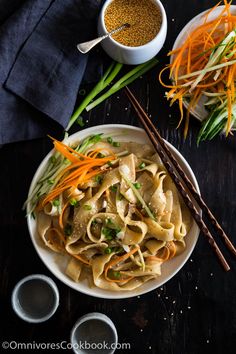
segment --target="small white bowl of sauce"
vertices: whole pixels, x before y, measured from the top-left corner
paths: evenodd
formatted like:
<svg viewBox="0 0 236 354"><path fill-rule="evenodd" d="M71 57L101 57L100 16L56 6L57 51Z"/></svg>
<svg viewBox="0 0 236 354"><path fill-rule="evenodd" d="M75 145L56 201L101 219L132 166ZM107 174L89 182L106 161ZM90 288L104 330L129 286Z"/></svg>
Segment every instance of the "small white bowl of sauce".
<svg viewBox="0 0 236 354"><path fill-rule="evenodd" d="M22 319L28 322L33 323L40 323L45 321L49 319L55 312L59 304L59 294L58 289L54 281L50 278L44 275L40 274L34 274L26 277L19 281L13 289L12 296L11 300L13 309L18 316Z"/></svg>
<svg viewBox="0 0 236 354"><path fill-rule="evenodd" d="M90 354L94 353L109 354L113 354L116 349L118 341L118 337L115 325L109 317L104 314L96 312L92 312L94 313L89 313L79 318L72 329L70 338L71 344L73 349L76 354Z"/></svg>
<svg viewBox="0 0 236 354"><path fill-rule="evenodd" d="M101 44L106 53L115 60L121 63L135 65L143 63L153 58L161 49L165 41L167 33L167 21L166 12L160 0L107 0L103 6L98 21L98 30L99 36L101 36L125 23L130 24L130 27L126 28L102 41Z"/></svg>

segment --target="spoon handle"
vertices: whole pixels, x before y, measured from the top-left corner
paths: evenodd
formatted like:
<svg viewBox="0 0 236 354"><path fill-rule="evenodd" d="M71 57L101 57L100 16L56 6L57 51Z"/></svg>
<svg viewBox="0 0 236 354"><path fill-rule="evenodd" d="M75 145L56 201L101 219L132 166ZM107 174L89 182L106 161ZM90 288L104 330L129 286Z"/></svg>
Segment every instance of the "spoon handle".
<svg viewBox="0 0 236 354"><path fill-rule="evenodd" d="M87 53L89 51L95 46L103 40L108 37L116 33L125 28L131 26L127 23L126 23L121 26L102 36L97 38L83 43L79 43L77 46L77 49L83 54Z"/></svg>

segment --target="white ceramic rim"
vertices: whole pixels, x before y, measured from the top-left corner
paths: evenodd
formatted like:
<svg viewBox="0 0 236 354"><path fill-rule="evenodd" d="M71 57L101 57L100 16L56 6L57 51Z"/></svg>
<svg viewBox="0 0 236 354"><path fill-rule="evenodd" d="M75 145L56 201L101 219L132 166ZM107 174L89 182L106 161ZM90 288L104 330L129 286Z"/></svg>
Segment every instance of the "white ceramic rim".
<svg viewBox="0 0 236 354"><path fill-rule="evenodd" d="M172 50L172 51L176 49L181 46L182 42L185 40L189 33L190 33L200 24L204 21L204 16L205 16L207 12L209 12L211 8L208 9L200 13L191 19L183 28L178 35L173 45ZM195 108L190 110L191 114L198 120L201 122L207 117L208 113L206 109L204 108L203 103L204 105L204 100L199 104L197 104ZM209 17L212 21L217 14L219 12L224 8L223 4L212 11ZM231 5L230 8L232 14L232 12L236 14L236 5ZM184 107L188 109L188 103L184 100L183 101ZM171 55L170 59L170 63L172 62L173 58Z"/></svg>
<svg viewBox="0 0 236 354"><path fill-rule="evenodd" d="M142 295L151 291L161 286L171 279L183 266L189 258L196 244L199 234L199 229L195 222L186 238L187 248L177 257L175 257L162 266L162 272L161 276L144 284L133 291L124 291L118 292L105 290L95 287L89 288L89 285L81 287L81 283L77 283L72 280L63 272L59 268L55 259L57 254L47 248L42 244L38 245L39 239L38 234L32 229L35 228L35 220L28 214L27 219L28 227L31 239L36 251L43 262L54 275L65 284L70 287L85 294L99 298L114 299L120 299L129 298ZM142 135L142 139L147 143L151 144L144 130L140 128L121 124L106 124L104 125L94 126L80 131L70 136L70 141L76 141L81 140L90 135L99 133L110 134L121 132L127 133L128 141L134 141L135 139L134 134ZM183 167L196 189L200 193L199 187L197 181L191 168L184 158L173 145L166 141L167 145ZM29 196L33 188L33 187L40 175L41 171L45 166L53 151L52 149L43 160L39 166L32 180L29 190ZM168 274L168 267L172 268L174 263L178 264L170 274ZM127 141L126 135L122 135L123 139L121 137L120 141ZM50 268L48 258L54 266ZM165 272L167 275L162 279Z"/></svg>
<svg viewBox="0 0 236 354"><path fill-rule="evenodd" d="M104 322L109 326L112 331L114 335L114 341L113 343L117 345L118 340L118 336L116 328L112 320L106 315L102 313L97 312L93 312L84 315L79 318L74 325L71 331L70 337L70 341L72 345L73 349L76 354L82 354L83 352L79 350L77 351L75 347L73 346L78 342L74 339L75 337L75 332L80 325L91 320L99 320ZM112 354L116 351L115 347L113 350L112 348L108 354ZM86 338L81 338L81 342L86 341ZM103 342L103 338L99 338L102 340Z"/></svg>
<svg viewBox="0 0 236 354"><path fill-rule="evenodd" d="M163 5L160 0L151 0L156 3L156 4L159 8L161 12L162 17L162 21L161 26L156 36L150 41L143 45L133 47L124 45L117 41L112 38L112 36L108 36L111 41L112 42L119 47L127 50L132 51L139 49L145 49L151 44L157 40L160 35L162 30L163 30L164 24L166 21L167 23L167 16ZM109 33L107 31L106 25L105 27L104 17L106 9L110 4L113 0L106 0L101 10L101 22L103 29L105 33Z"/></svg>
<svg viewBox="0 0 236 354"><path fill-rule="evenodd" d="M33 274L25 277L20 280L15 286L12 292L11 301L12 307L15 312L19 317L27 322L32 323L39 323L47 321L47 320L53 316L57 309L59 305L59 292L56 283L49 277L42 274ZM35 319L27 316L21 308L21 306L19 303L18 297L19 289L20 289L22 285L31 280L38 280L43 281L49 285L52 290L54 294L55 299L54 304L51 310L48 314L44 316L39 318L35 318Z"/></svg>

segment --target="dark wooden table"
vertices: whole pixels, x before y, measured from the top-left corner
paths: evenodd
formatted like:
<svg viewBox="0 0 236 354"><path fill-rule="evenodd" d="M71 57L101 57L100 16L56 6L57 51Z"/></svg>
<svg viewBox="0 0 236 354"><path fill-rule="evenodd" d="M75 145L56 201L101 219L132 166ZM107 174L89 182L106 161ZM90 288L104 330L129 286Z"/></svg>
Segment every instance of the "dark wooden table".
<svg viewBox="0 0 236 354"><path fill-rule="evenodd" d="M1 341L48 343L68 342L71 328L77 319L83 314L94 311L102 312L111 317L117 327L120 343L130 343L131 349L126 351L131 353L180 354L197 354L201 353L228 354L235 353L236 341L236 260L226 251L232 270L226 274L222 269L204 237L200 235L199 240L191 258L175 277L163 286L145 295L125 300L104 300L86 296L67 287L52 275L40 260L34 249L30 239L24 214L21 208L26 197L31 179L37 167L45 155L51 148L51 144L46 137L38 140L10 144L0 149L1 172L0 177L1 198L0 207L1 240L0 255L0 295ZM232 239L236 244L236 141L234 136L227 139L218 138L211 142L196 146L196 138L200 123L191 118L189 134L185 143L181 131L174 128L180 114L177 107L169 108L164 96L164 91L158 82L157 75L160 70L168 61L166 54L171 47L179 31L193 16L215 4L213 0L192 1L180 0L162 0L167 12L169 26L167 39L164 48L158 56L160 63L156 68L130 86L152 118L164 137L180 151L190 164L198 180L202 194L209 206ZM46 323L33 325L23 322L13 312L10 301L12 289L17 281L32 273L43 273L52 277L57 284L60 292L60 305L55 315ZM87 120L86 127L108 123L139 124L124 92L120 92L83 117ZM117 351L123 353L125 349Z"/></svg>

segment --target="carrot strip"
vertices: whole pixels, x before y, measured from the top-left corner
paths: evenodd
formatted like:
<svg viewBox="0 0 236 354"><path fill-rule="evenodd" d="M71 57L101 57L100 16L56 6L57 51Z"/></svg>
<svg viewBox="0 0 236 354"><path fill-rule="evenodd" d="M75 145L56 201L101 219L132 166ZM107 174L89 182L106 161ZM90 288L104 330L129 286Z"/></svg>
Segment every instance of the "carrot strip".
<svg viewBox="0 0 236 354"><path fill-rule="evenodd" d="M64 205L61 212L59 216L59 224L62 230L63 228L64 230L63 219L65 211L69 204L69 201L67 201Z"/></svg>
<svg viewBox="0 0 236 354"><path fill-rule="evenodd" d="M107 274L110 268L118 263L127 259L132 255L138 251L139 249L139 247L135 247L134 249L122 256L118 257L115 259L111 261L105 266L105 270L104 275L105 275L105 279L112 282L121 282L126 280L128 279L116 279L114 280L109 278ZM129 277L132 278L134 277Z"/></svg>
<svg viewBox="0 0 236 354"><path fill-rule="evenodd" d="M167 54L172 56L171 64L163 68L159 74L159 82L170 91L166 94L167 98L170 102L170 107L174 102L178 101L180 113L179 125L176 127L179 128L184 118L183 107L184 100L189 103L185 119L184 136L186 139L189 123L190 111L194 109L202 96L202 89L208 89L208 92L221 93L217 98L218 107L226 101L228 117L226 127L226 135L230 134L232 118L232 106L235 101L235 79L236 65L232 62L236 57L236 41L234 37L234 42L228 42L229 46L225 48L217 58L217 63L222 65L221 69L205 72L206 67L214 54L221 45L222 40L226 38L228 34L236 28L236 16L231 14L230 7L232 2L227 0L223 0L224 5L217 16L213 19L209 20L211 14L219 6L220 2L206 12L203 19L203 23L192 30L180 47L173 50ZM171 85L164 83L162 79L165 70L169 70L169 77L172 81ZM224 97L221 97L222 93L226 93ZM196 76L192 75L196 72ZM212 64L214 67L214 60Z"/></svg>
<svg viewBox="0 0 236 354"><path fill-rule="evenodd" d="M77 254L72 254L68 252L67 252L69 255L78 260L87 265L90 265L90 262L86 259L85 259L81 256Z"/></svg>
<svg viewBox="0 0 236 354"><path fill-rule="evenodd" d="M177 249L175 243L176 242L170 241L168 243L167 241L167 246L170 252L169 259L173 258L175 256Z"/></svg>
<svg viewBox="0 0 236 354"><path fill-rule="evenodd" d="M152 256L148 256L146 259L149 261L157 261L164 262L168 260L170 256L170 251L168 247L166 246L165 245L161 251L161 254L160 255Z"/></svg>
<svg viewBox="0 0 236 354"><path fill-rule="evenodd" d="M101 166L104 166L107 162L115 159L116 157L114 153L109 149L105 149L112 155L102 158L96 158L101 149L96 149L90 152L90 156L83 155L70 147L59 141L51 137L54 143L55 149L71 162L70 166L65 167L59 176L60 178L56 185L48 194L42 201L42 207L44 207L47 203L51 201L66 190L72 187L75 188L80 184L83 184L89 181L89 179L101 173L103 173L107 170L101 170ZM62 219L59 219L60 225L63 229L63 224ZM61 218L64 216L62 214Z"/></svg>

